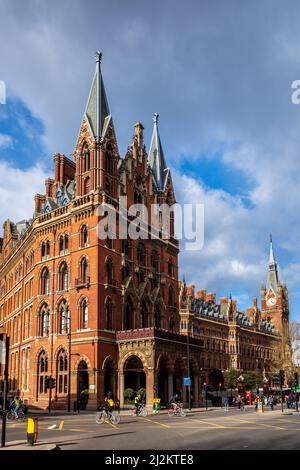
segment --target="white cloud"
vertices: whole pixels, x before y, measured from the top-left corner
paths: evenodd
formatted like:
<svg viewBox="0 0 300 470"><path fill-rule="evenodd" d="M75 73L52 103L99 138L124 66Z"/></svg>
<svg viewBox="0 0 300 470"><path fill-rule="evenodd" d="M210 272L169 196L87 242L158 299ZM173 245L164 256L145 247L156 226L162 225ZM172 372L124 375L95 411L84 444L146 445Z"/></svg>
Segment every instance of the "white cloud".
<svg viewBox="0 0 300 470"><path fill-rule="evenodd" d="M13 146L13 140L11 136L4 134L0 134L0 150L6 149Z"/></svg>
<svg viewBox="0 0 300 470"><path fill-rule="evenodd" d="M0 161L0 219L1 223L8 218L14 222L27 218L31 218L34 212L34 197L35 193L44 193L44 181L46 177L46 173L42 167L36 166L23 170L11 167L7 162ZM0 232L2 232L2 227L0 227Z"/></svg>

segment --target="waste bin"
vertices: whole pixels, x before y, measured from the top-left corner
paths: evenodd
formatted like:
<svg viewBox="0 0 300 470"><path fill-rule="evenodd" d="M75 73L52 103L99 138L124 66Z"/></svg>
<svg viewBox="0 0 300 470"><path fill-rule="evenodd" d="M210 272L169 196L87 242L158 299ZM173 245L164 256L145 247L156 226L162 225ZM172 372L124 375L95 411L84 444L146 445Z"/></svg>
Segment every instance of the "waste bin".
<svg viewBox="0 0 300 470"><path fill-rule="evenodd" d="M36 443L38 435L38 419L36 418L28 418L27 427L27 442L31 445L33 446Z"/></svg>
<svg viewBox="0 0 300 470"><path fill-rule="evenodd" d="M153 413L158 413L158 412L161 408L161 399L158 398L153 400Z"/></svg>

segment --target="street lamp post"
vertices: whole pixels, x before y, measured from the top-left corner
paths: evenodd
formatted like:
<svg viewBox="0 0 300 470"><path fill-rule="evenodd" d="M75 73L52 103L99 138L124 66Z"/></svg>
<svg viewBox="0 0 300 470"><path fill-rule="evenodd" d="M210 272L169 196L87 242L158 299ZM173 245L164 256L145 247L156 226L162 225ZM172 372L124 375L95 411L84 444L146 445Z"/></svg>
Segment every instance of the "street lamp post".
<svg viewBox="0 0 300 470"><path fill-rule="evenodd" d="M187 340L187 367L189 383L188 384L188 400L189 410L191 410L191 386L190 369L190 360L189 341L189 333L190 327L189 329L189 324L188 322Z"/></svg>
<svg viewBox="0 0 300 470"><path fill-rule="evenodd" d="M219 383L219 389L221 401L221 405L219 406L222 406L222 400L221 389L222 383Z"/></svg>

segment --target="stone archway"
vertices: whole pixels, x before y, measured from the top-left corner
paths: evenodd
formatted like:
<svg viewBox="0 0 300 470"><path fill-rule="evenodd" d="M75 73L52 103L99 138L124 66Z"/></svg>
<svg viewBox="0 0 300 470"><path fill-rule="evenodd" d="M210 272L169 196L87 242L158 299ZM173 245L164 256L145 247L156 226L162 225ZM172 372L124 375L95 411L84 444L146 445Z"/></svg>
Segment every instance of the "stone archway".
<svg viewBox="0 0 300 470"><path fill-rule="evenodd" d="M103 368L104 395L105 397L110 395L114 397L116 396L116 371L115 364L112 358L108 357L105 361Z"/></svg>
<svg viewBox="0 0 300 470"><path fill-rule="evenodd" d="M174 364L173 386L174 393L177 393L181 398L183 402L186 402L186 390L184 386L183 385L183 380L184 374L186 370L186 364L182 357L177 357Z"/></svg>
<svg viewBox="0 0 300 470"><path fill-rule="evenodd" d="M89 378L88 365L86 361L85 360L81 360L78 365L77 370L77 392L78 402L80 402L81 409L85 409L87 405L89 396Z"/></svg>
<svg viewBox="0 0 300 470"><path fill-rule="evenodd" d="M127 358L124 364L124 390L131 388L134 392L138 392L142 388L146 389L146 374L143 363L138 356L133 354Z"/></svg>
<svg viewBox="0 0 300 470"><path fill-rule="evenodd" d="M172 366L170 358L167 354L164 354L159 357L158 361L157 370L157 397L161 399L161 403L165 404L168 403L173 395L173 375Z"/></svg>

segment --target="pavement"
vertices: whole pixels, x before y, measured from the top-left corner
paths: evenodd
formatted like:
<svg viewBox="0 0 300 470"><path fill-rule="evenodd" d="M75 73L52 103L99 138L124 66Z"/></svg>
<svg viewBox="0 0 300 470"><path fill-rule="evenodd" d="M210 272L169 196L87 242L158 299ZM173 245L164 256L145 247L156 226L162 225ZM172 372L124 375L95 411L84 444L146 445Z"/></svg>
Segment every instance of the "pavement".
<svg viewBox="0 0 300 470"><path fill-rule="evenodd" d="M300 414L292 410L285 410L283 414L279 408L273 411L266 407L264 413L255 412L253 407L246 407L245 411L240 411L232 408L227 412L219 408L211 408L207 410L201 408L190 411L185 418L178 416L168 416L165 409L156 414L149 413L147 417L139 417L131 416L128 410L121 413L121 421L117 426L107 422L101 425L95 423L95 413L85 412L79 414L39 415L39 442L33 449L42 450L44 446L54 446L46 449L76 450L85 449L116 450L177 450L228 449L232 450L243 449L300 449ZM7 425L7 449L23 449L26 436L26 423L13 423ZM26 445L26 450L32 448Z"/></svg>

